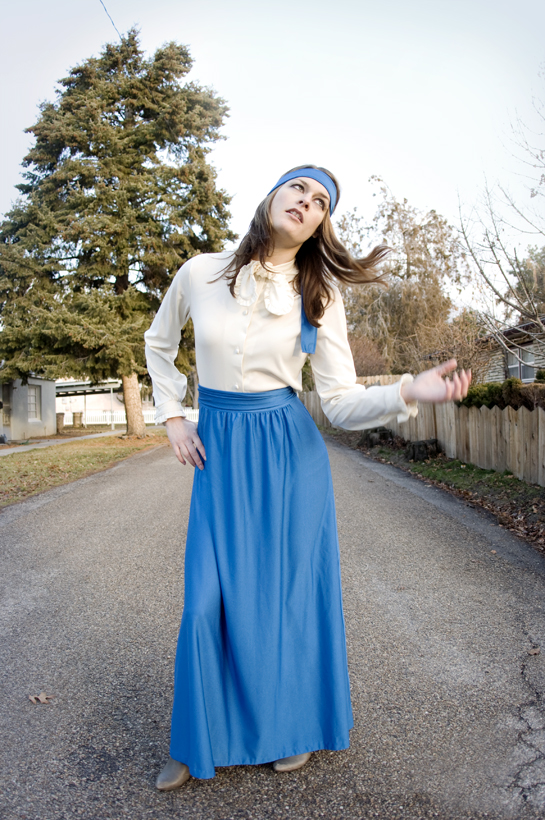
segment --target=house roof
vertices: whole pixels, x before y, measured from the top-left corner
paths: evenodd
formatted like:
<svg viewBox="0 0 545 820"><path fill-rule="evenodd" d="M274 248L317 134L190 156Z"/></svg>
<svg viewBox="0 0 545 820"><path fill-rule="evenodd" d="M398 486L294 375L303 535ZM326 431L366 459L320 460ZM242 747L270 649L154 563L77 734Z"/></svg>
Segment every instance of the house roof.
<svg viewBox="0 0 545 820"><path fill-rule="evenodd" d="M121 380L110 379L105 381L93 384L91 381L61 380L56 382L56 396L78 395L99 394L109 393L120 389L122 385Z"/></svg>
<svg viewBox="0 0 545 820"><path fill-rule="evenodd" d="M536 321L533 320L510 327L498 332L506 338L506 340L516 343L527 341L532 341L532 337L528 335L531 333L536 334L536 332L545 336L545 332L542 331ZM482 338L481 342L494 340L495 336L494 333ZM540 316L539 319L545 326L545 316Z"/></svg>
<svg viewBox="0 0 545 820"><path fill-rule="evenodd" d="M503 335L508 338L519 335L520 334L524 335L529 331L533 332L537 331L538 333L540 330L539 325L534 321L528 321L530 322L523 323L519 325L514 326L503 331ZM545 316L541 316L543 317L539 317L541 322L545 324Z"/></svg>

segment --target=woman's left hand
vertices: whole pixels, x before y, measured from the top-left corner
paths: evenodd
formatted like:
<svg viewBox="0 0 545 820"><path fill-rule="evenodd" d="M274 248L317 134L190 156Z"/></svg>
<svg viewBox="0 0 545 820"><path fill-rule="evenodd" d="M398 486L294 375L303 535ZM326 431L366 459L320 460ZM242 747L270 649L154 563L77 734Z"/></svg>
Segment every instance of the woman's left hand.
<svg viewBox="0 0 545 820"><path fill-rule="evenodd" d="M471 382L471 371L462 370L459 374L455 372L450 380L441 377L456 370L457 364L455 358L421 373L411 383L403 384L401 388L401 396L406 402L417 401L432 403L441 403L449 401L459 401L466 396Z"/></svg>

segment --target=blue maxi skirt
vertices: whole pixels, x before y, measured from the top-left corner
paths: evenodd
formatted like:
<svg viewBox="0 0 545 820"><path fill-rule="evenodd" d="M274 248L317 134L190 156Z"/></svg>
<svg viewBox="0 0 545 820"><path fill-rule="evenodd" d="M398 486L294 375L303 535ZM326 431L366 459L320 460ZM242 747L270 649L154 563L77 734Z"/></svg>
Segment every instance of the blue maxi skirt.
<svg viewBox="0 0 545 820"><path fill-rule="evenodd" d="M192 776L205 779L214 777L216 766L260 764L288 756L322 749L337 750L349 747L349 731L353 725L348 676L336 520L330 467L326 447L310 415L290 387L259 393L234 393L199 387L200 411L198 430L208 455L204 471L195 470L186 546L184 608L177 647L170 755L188 765Z"/></svg>

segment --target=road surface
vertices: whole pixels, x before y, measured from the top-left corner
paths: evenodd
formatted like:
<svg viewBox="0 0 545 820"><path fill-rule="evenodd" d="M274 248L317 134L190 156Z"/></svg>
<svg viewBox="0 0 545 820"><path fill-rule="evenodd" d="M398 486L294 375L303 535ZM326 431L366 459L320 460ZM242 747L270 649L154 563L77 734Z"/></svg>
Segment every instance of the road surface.
<svg viewBox="0 0 545 820"><path fill-rule="evenodd" d="M295 818L414 820L418 818L532 818L545 816L545 560L529 546L495 524L494 518L402 472L327 439L335 486L342 558L344 600L355 725L347 752L317 752L301 771L277 776L270 766L224 768L210 781L191 780L178 792L157 793L153 781L167 754L174 654L183 601L182 568L192 473L178 464L167 445L145 452L102 472L5 509L0 513L1 575L0 817L4 820L99 820L185 818L196 820ZM53 697L50 705L34 705L27 697L44 691Z"/></svg>

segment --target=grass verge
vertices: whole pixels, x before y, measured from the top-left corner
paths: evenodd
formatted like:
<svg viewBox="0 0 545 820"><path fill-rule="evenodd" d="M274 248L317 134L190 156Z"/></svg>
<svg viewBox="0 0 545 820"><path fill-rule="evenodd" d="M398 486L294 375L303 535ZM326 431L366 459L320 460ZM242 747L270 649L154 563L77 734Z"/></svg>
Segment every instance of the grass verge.
<svg viewBox="0 0 545 820"><path fill-rule="evenodd" d="M393 465L417 476L427 484L440 487L465 500L471 506L479 506L495 514L500 525L533 543L539 549L545 553L545 489L537 485L529 484L516 478L512 473L487 470L442 455L419 462L407 460L404 441L396 437L372 447L361 445L361 433L331 428L320 428L322 432L376 460Z"/></svg>
<svg viewBox="0 0 545 820"><path fill-rule="evenodd" d="M0 459L0 508L15 503L52 488L106 469L123 459L166 442L166 433L160 432L141 439L134 437L124 437L114 433L110 436L86 440L6 455Z"/></svg>
<svg viewBox="0 0 545 820"><path fill-rule="evenodd" d="M80 438L84 436L101 433L108 433L110 430L112 435L120 435L126 431L126 424L115 425L115 428L112 432L110 425L96 425L77 428L71 427L64 428L62 433L57 433L47 436L41 436L30 438L23 440L11 441L6 444L0 444L0 450L12 449L19 446L32 444L38 441L55 440L62 441L72 438Z"/></svg>

